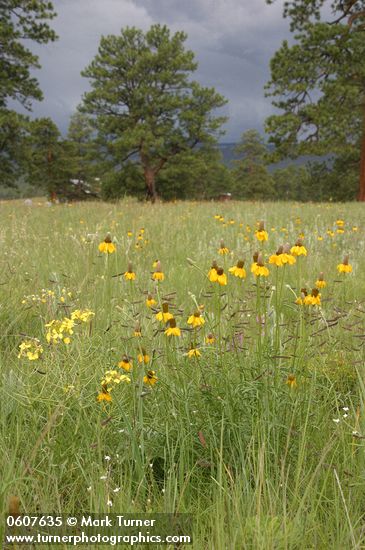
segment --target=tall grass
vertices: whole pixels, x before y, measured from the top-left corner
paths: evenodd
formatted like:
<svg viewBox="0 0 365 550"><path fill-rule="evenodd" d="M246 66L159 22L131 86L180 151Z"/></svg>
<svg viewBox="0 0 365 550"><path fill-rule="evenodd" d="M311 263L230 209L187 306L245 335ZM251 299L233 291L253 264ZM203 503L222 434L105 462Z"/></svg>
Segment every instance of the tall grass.
<svg viewBox="0 0 365 550"><path fill-rule="evenodd" d="M41 201L30 206L14 201L0 204L0 323L1 418L0 423L0 504L5 513L9 495L19 495L24 512L190 512L193 516L194 548L294 549L361 548L365 545L364 521L364 333L365 294L364 219L362 205L225 203L181 203L150 206L127 200L115 205L92 203L48 207ZM270 277L259 280L249 273L253 252L261 248L266 261L284 241L293 244L301 232L309 255L282 269L269 265ZM89 308L96 314L91 323L76 328L69 345L49 346L45 340L45 324L52 319L61 319L77 308ZM125 354L134 360L130 384L121 384L112 391L113 402L96 402L104 372L115 367ZM207 273L214 258L226 271L241 258L245 260L246 281L229 275L227 287L208 282ZM294 303L303 286L310 291L322 270L328 285L321 292L321 306L305 308ZM182 338L168 338L154 315L166 300L181 330ZM31 336L43 342L44 352L37 362L18 357L20 343ZM116 254L100 255L97 247L109 230L116 243ZM190 328L186 319L203 304L205 325L199 329ZM265 220L270 239L260 245L254 235L257 220ZM166 279L158 284L151 282L152 262L159 258ZM354 273L340 276L335 268L348 252ZM151 388L142 381L147 369L156 371L158 382ZM137 355L144 347L152 359L146 367L137 364ZM130 259L137 277L133 282L122 279ZM232 252L220 258L217 252L221 237ZM147 292L153 292L157 303L153 311L145 306ZM188 358L189 347L197 346L202 356ZM55 296L37 303L43 291L52 290ZM336 232L338 218L345 221L345 233ZM211 332L216 338L214 345L205 344L205 336ZM137 322L141 325L142 339L132 336ZM295 377L296 387L288 385L288 375ZM145 231L140 242L136 239L142 227ZM215 214L223 215L225 223L214 218Z"/></svg>

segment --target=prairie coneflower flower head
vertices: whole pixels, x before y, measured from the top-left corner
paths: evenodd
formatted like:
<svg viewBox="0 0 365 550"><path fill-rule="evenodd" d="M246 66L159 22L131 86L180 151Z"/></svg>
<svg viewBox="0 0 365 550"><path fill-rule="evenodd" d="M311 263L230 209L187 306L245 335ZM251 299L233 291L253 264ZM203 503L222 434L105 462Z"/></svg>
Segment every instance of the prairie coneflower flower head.
<svg viewBox="0 0 365 550"><path fill-rule="evenodd" d="M291 389L296 388L297 386L296 378L294 374L289 374L287 378L286 383Z"/></svg>
<svg viewBox="0 0 365 550"><path fill-rule="evenodd" d="M107 234L103 242L100 243L98 247L99 252L107 254L111 254L115 252L116 251L116 247L114 243L112 241L110 233L107 233Z"/></svg>
<svg viewBox="0 0 365 550"><path fill-rule="evenodd" d="M130 261L128 264L128 269L124 274L124 276L125 280L132 281L134 281L136 278L136 274L133 270L132 264Z"/></svg>
<svg viewBox="0 0 365 550"><path fill-rule="evenodd" d="M261 242L269 240L268 239L268 234L266 230L265 231L265 226L263 221L261 221L260 220L258 229L255 231L255 235L257 239Z"/></svg>
<svg viewBox="0 0 365 550"><path fill-rule="evenodd" d="M310 296L311 298L311 305L321 305L321 294L320 294L318 289L317 288L313 288Z"/></svg>
<svg viewBox="0 0 365 550"><path fill-rule="evenodd" d="M99 394L98 393L97 400L99 402L103 402L101 401L110 402L112 401L112 397L105 387L103 385L102 390Z"/></svg>
<svg viewBox="0 0 365 550"><path fill-rule="evenodd" d="M156 263L155 270L152 275L152 279L156 281L164 281L165 277L164 273L162 272L161 263L159 260Z"/></svg>
<svg viewBox="0 0 365 550"><path fill-rule="evenodd" d="M152 308L155 304L156 306L156 300L154 299L152 294L148 293L147 298L145 303L148 308Z"/></svg>
<svg viewBox="0 0 365 550"><path fill-rule="evenodd" d="M325 288L327 285L326 281L324 279L324 274L325 273L321 272L318 277L317 281L315 282L315 286L319 289Z"/></svg>
<svg viewBox="0 0 365 550"><path fill-rule="evenodd" d="M187 355L189 358L193 358L195 357L197 358L201 356L201 352L196 347L192 345L190 349L187 353Z"/></svg>
<svg viewBox="0 0 365 550"><path fill-rule="evenodd" d="M220 242L220 248L218 249L218 253L221 255L225 255L229 253L229 249L225 246L223 239Z"/></svg>
<svg viewBox="0 0 365 550"><path fill-rule="evenodd" d="M194 328L204 325L205 321L205 320L201 314L201 310L197 310L193 315L189 316L187 323L193 327Z"/></svg>
<svg viewBox="0 0 365 550"><path fill-rule="evenodd" d="M230 268L229 269L228 271L234 275L234 276L242 279L246 278L246 272L244 268L244 262L243 260L239 260L236 265Z"/></svg>
<svg viewBox="0 0 365 550"><path fill-rule="evenodd" d="M138 322L135 326L133 334L133 336L138 338L142 337L142 331L141 327L139 323Z"/></svg>
<svg viewBox="0 0 365 550"><path fill-rule="evenodd" d="M305 248L301 239L298 239L295 244L290 250L290 253L294 256L307 256L307 249Z"/></svg>
<svg viewBox="0 0 365 550"><path fill-rule="evenodd" d="M225 273L224 272L223 268L219 267L217 270L217 277L216 282L220 284L218 285L225 286L227 285L227 277Z"/></svg>
<svg viewBox="0 0 365 550"><path fill-rule="evenodd" d="M214 260L212 263L212 265L208 273L208 277L211 283L212 282L216 282L218 277L217 272L218 266L216 261Z"/></svg>
<svg viewBox="0 0 365 550"><path fill-rule="evenodd" d="M132 369L132 361L125 355L119 363L118 361L118 366L127 372L131 371Z"/></svg>
<svg viewBox="0 0 365 550"><path fill-rule="evenodd" d="M169 326L165 331L165 335L170 336L180 337L181 336L181 332L180 328L176 326L176 320L173 318L168 321Z"/></svg>
<svg viewBox="0 0 365 550"><path fill-rule="evenodd" d="M351 273L352 271L352 267L350 263L349 265L349 257L350 256L346 255L343 260L343 262L337 265L337 269L339 273Z"/></svg>
<svg viewBox="0 0 365 550"><path fill-rule="evenodd" d="M158 376L157 378L156 373L154 370L148 370L146 374L143 379L143 382L147 385L153 386L158 380Z"/></svg>
<svg viewBox="0 0 365 550"><path fill-rule="evenodd" d="M137 359L139 363L141 363L148 364L150 360L150 356L147 354L146 350L142 348L141 352L138 354Z"/></svg>
<svg viewBox="0 0 365 550"><path fill-rule="evenodd" d="M269 264L273 264L277 266L277 267L281 267L284 265L283 258L283 246L280 246L276 252L276 253L270 256L269 260Z"/></svg>
<svg viewBox="0 0 365 550"><path fill-rule="evenodd" d="M292 265L296 263L296 259L294 255L291 254L290 250L291 248L289 243L285 243L283 247L282 257L282 261L285 266L285 264Z"/></svg>
<svg viewBox="0 0 365 550"><path fill-rule="evenodd" d="M156 315L156 319L161 322L166 323L170 320L173 319L173 313L172 315L169 311L169 304L166 302L165 301L162 305L162 311L158 312Z"/></svg>
<svg viewBox="0 0 365 550"><path fill-rule="evenodd" d="M209 345L210 345L214 344L215 340L214 334L210 333L206 336L205 341L205 343Z"/></svg>
<svg viewBox="0 0 365 550"><path fill-rule="evenodd" d="M254 262L251 267L251 272L257 277L268 277L269 275L269 270L264 264L263 259L261 254L258 254L257 259L258 260ZM256 254L254 256L254 260L255 260Z"/></svg>

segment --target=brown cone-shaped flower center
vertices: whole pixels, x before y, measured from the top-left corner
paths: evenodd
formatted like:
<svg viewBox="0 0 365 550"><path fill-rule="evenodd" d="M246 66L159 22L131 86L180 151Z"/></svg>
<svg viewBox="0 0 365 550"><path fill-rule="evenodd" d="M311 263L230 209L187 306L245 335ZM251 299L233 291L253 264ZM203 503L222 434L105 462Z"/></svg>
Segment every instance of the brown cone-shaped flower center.
<svg viewBox="0 0 365 550"><path fill-rule="evenodd" d="M169 304L166 302L165 301L162 305L162 309L163 313L168 313L169 309Z"/></svg>

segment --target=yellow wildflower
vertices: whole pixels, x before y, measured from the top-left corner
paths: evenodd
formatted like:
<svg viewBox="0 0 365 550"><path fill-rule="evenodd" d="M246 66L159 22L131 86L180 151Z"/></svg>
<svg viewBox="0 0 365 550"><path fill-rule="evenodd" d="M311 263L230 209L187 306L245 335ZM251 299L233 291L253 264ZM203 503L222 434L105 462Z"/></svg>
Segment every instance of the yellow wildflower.
<svg viewBox="0 0 365 550"><path fill-rule="evenodd" d="M295 375L291 374L289 374L286 381L286 384L292 389L297 387L297 384Z"/></svg>
<svg viewBox="0 0 365 550"><path fill-rule="evenodd" d="M118 366L119 367L128 372L131 370L132 370L133 366L131 361L127 356L123 356L122 360L117 364Z"/></svg>
<svg viewBox="0 0 365 550"><path fill-rule="evenodd" d="M157 261L154 272L152 275L152 279L156 281L164 281L165 276L161 269L161 265L160 261Z"/></svg>
<svg viewBox="0 0 365 550"><path fill-rule="evenodd" d="M343 262L337 265L337 269L339 273L351 273L352 271L352 267L350 263L349 265L349 257L350 256L346 255L343 260Z"/></svg>
<svg viewBox="0 0 365 550"><path fill-rule="evenodd" d="M200 311L196 311L193 315L189 316L187 323L193 326L193 328L201 326L206 322L202 316Z"/></svg>
<svg viewBox="0 0 365 550"><path fill-rule="evenodd" d="M173 318L168 321L169 325L169 326L165 331L165 335L169 336L173 336L180 337L181 335L181 329L176 326L176 322Z"/></svg>
<svg viewBox="0 0 365 550"><path fill-rule="evenodd" d="M136 278L136 274L133 270L133 268L131 263L130 261L128 265L128 269L124 274L124 276L125 280L132 281L134 281Z"/></svg>
<svg viewBox="0 0 365 550"><path fill-rule="evenodd" d="M290 249L291 254L294 256L307 256L307 250L304 246L301 239L299 239L295 242L297 243Z"/></svg>
<svg viewBox="0 0 365 550"><path fill-rule="evenodd" d="M237 266L230 267L228 271L234 275L236 277L242 278L240 279L246 278L246 272L244 268L244 262L243 260L239 260L236 265Z"/></svg>
<svg viewBox="0 0 365 550"><path fill-rule="evenodd" d="M148 370L146 375L144 376L143 381L146 384L152 386L157 382L158 378L156 375L156 372L152 370Z"/></svg>
<svg viewBox="0 0 365 550"><path fill-rule="evenodd" d="M218 249L218 253L221 255L225 255L229 253L229 250L225 245L223 240L221 240L220 243L220 248Z"/></svg>
<svg viewBox="0 0 365 550"><path fill-rule="evenodd" d="M155 304L156 306L156 301L153 297L152 294L148 294L147 297L146 302L146 306L150 308L152 308Z"/></svg>
<svg viewBox="0 0 365 550"><path fill-rule="evenodd" d="M266 230L265 229L264 222L262 221L260 221L258 229L255 231L255 235L257 239L261 242L269 240L268 239L268 234Z"/></svg>
<svg viewBox="0 0 365 550"><path fill-rule="evenodd" d="M166 302L165 301L162 305L162 311L161 311L156 314L156 318L157 320L165 323L172 319L173 319L173 315L169 312L169 304Z"/></svg>
<svg viewBox="0 0 365 550"><path fill-rule="evenodd" d="M99 244L98 248L100 253L110 254L114 253L116 251L116 247L114 243L112 242L110 233L108 233L105 238L104 241Z"/></svg>

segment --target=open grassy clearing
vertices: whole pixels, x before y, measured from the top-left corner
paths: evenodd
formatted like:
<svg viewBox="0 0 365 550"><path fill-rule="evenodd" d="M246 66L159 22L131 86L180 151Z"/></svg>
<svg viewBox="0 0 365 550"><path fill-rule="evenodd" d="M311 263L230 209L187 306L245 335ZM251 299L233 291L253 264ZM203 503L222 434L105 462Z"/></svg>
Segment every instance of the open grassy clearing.
<svg viewBox="0 0 365 550"><path fill-rule="evenodd" d="M365 276L363 207L359 204L209 203L144 204L128 200L115 205L96 203L48 206L41 200L28 206L18 201L0 203L0 323L1 425L0 429L1 507L6 512L9 495L19 495L23 512L190 512L193 516L194 548L303 549L364 548L364 402ZM308 255L294 256L295 264L278 267L268 260L285 242L293 246L300 236ZM166 303L181 336L168 336L165 331L174 327L156 319ZM214 259L224 271L228 285L211 282L207 276ZM252 257L257 250L269 272L268 277L251 274ZM109 231L116 250L105 255L97 249ZM246 279L228 272L240 259L245 261ZM259 241L255 233L258 221L264 220L269 240ZM352 273L339 273L337 267L348 253ZM321 271L327 285L313 293ZM161 265L164 281L152 280ZM219 254L221 238L229 253ZM318 305L309 304L313 295Z"/></svg>

